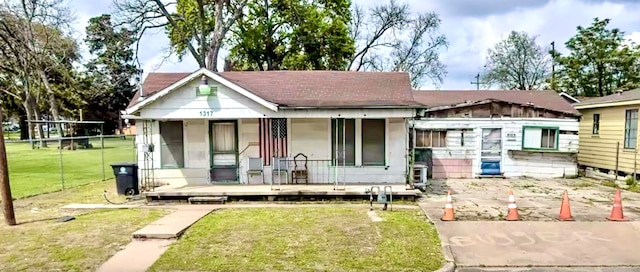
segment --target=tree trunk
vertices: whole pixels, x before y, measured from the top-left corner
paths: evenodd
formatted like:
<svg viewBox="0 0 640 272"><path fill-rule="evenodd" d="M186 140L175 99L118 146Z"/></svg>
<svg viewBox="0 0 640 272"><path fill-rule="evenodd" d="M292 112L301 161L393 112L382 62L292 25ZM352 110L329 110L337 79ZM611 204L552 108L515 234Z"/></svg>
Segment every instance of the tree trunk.
<svg viewBox="0 0 640 272"><path fill-rule="evenodd" d="M49 104L51 108L51 113L55 122L60 121L60 118L57 103L55 96L55 94L51 88L48 79L45 74L44 71L40 70L39 73L49 97ZM56 128L59 134L62 133L62 128L61 123L56 123Z"/></svg>
<svg viewBox="0 0 640 272"><path fill-rule="evenodd" d="M34 120L34 117L31 100L32 99L31 95L27 93L25 96L25 99L23 103L23 107L25 108L27 120L31 121ZM28 130L27 137L31 140L35 140L35 126L33 123L29 122L27 124L27 132ZM32 148L34 147L32 144Z"/></svg>
<svg viewBox="0 0 640 272"><path fill-rule="evenodd" d="M209 47L207 51L206 68L212 71L217 71L218 56L220 48L224 34L224 16L223 12L224 6L226 1L222 0L215 0L214 9L214 15L215 23L214 28L211 39L209 42Z"/></svg>
<svg viewBox="0 0 640 272"><path fill-rule="evenodd" d="M32 114L32 118L34 118L30 120L41 121L41 114L37 106L35 99L31 93L27 93L28 99L30 105L30 109ZM47 143L43 140L44 136L43 124L41 123L36 123L35 126L37 128L38 132L38 139L39 147L42 148L47 147ZM32 139L35 139L35 131L30 135L32 135Z"/></svg>
<svg viewBox="0 0 640 272"><path fill-rule="evenodd" d="M21 114L19 118L20 118L19 124L20 130L20 140L27 140L29 137L29 130L28 121L27 123L28 118L26 114Z"/></svg>
<svg viewBox="0 0 640 272"><path fill-rule="evenodd" d="M207 64L206 68L212 71L216 72L217 70L217 60L219 52L219 46L212 46L208 52L207 53Z"/></svg>
<svg viewBox="0 0 640 272"><path fill-rule="evenodd" d="M4 138L3 132L0 128L0 193L2 205L2 212L4 216L6 224L12 226L17 225L16 221L12 195L11 193L7 160L5 143ZM3 117L2 112L2 108L0 106L0 121Z"/></svg>

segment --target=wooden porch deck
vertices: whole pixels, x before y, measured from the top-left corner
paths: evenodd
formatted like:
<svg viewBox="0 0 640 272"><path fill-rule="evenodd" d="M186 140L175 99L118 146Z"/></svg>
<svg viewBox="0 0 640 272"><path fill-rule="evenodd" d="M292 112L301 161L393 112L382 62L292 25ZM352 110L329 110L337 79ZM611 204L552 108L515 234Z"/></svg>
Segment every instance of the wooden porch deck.
<svg viewBox="0 0 640 272"><path fill-rule="evenodd" d="M410 190L406 184L365 184L337 186L343 190L334 190L334 185L281 185L280 190L278 185L273 185L274 190L271 190L271 185L239 185L212 185L173 187L158 187L153 191L141 193L149 201L186 201L192 197L226 197L228 201L250 200L257 201L301 201L308 200L312 201L317 200L369 200L369 194L365 191L373 186L379 186L380 190L384 190L384 186L391 186L392 195L394 200L408 200L412 201L421 196L423 193L416 189Z"/></svg>

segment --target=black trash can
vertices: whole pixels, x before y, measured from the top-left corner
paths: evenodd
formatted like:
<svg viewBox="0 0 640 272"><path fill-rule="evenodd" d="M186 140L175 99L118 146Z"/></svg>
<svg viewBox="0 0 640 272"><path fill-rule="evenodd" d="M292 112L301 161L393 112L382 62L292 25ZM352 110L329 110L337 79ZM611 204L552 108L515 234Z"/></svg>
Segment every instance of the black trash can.
<svg viewBox="0 0 640 272"><path fill-rule="evenodd" d="M120 195L138 195L139 193L138 168L137 163L124 162L120 163L111 164L113 169L116 180L117 192Z"/></svg>

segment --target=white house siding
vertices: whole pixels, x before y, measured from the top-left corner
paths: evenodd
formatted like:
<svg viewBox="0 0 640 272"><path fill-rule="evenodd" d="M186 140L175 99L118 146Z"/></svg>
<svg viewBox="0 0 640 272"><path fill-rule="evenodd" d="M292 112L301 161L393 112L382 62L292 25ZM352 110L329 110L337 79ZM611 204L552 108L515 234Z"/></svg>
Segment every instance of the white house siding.
<svg viewBox="0 0 640 272"><path fill-rule="evenodd" d="M259 157L260 153L259 144L259 134L258 119L241 119L238 124L239 144L239 159L240 163L239 176L241 183L248 184L262 184L262 178L258 175L253 175L249 181L246 173L248 169L248 159L251 157Z"/></svg>
<svg viewBox="0 0 640 272"><path fill-rule="evenodd" d="M480 175L480 153L482 128L502 128L502 150L501 169L506 177L515 177L526 176L540 178L547 178L577 175L577 167L576 156L578 148L578 120L572 119L526 118L503 118L426 118L411 121L416 129L451 129L447 134L447 147L432 147L434 166L433 173L434 177L442 178L463 177L476 177ZM558 139L558 151L522 151L522 126L533 126L558 127L560 132ZM454 129L465 129L465 147L460 146L460 132ZM465 168L462 163L471 160L471 173L462 173ZM573 134L563 134L563 132L570 132Z"/></svg>
<svg viewBox="0 0 640 272"><path fill-rule="evenodd" d="M259 145L258 118L288 118L288 149L290 158L299 153L304 153L310 159L331 160L331 139L330 118L356 118L356 165L338 171L341 181L343 172L347 182L377 182L400 183L404 182L406 169L407 134L405 119L414 115L414 109L281 109L273 111L233 90L209 80L209 84L217 87L217 97L196 97L196 88L200 83L198 78L184 86L149 104L140 110L140 126L137 132L137 140L141 145L143 131L141 123L146 119L155 120L183 120L184 138L184 155L185 163L183 169L161 169L159 125L158 121L149 121L153 124L150 133L157 151L153 154L156 181L178 185L199 185L207 183L210 160L208 133L210 120L238 120L239 173L240 183L261 184L263 179L256 175L247 181L248 157L259 157ZM362 118L386 118L385 149L386 166L361 166L361 138L360 131ZM140 166L144 165L142 145L138 150L138 162ZM265 169L265 181L270 183L271 171L268 165ZM320 181L326 183L332 180Z"/></svg>
<svg viewBox="0 0 640 272"><path fill-rule="evenodd" d="M214 97L196 96L196 89L200 84L199 79L197 79L161 98L156 101L149 104L140 111L140 118L159 119L176 119L180 120L187 119L227 119L250 118L259 118L273 111L242 95L220 84L216 84L213 80L209 80L209 85L217 87L217 95Z"/></svg>

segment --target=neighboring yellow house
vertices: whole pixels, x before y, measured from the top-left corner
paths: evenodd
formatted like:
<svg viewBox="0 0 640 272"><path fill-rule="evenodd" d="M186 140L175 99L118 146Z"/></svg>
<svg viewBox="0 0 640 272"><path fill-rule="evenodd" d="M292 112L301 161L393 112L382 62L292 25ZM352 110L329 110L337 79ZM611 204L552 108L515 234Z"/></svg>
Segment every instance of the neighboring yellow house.
<svg viewBox="0 0 640 272"><path fill-rule="evenodd" d="M618 175L625 176L640 172L640 166L638 152L638 111L640 107L640 89L637 89L605 96L586 100L573 105L582 115L579 130L579 144L578 163L582 168L591 167L602 172L614 174L610 171L618 171Z"/></svg>

